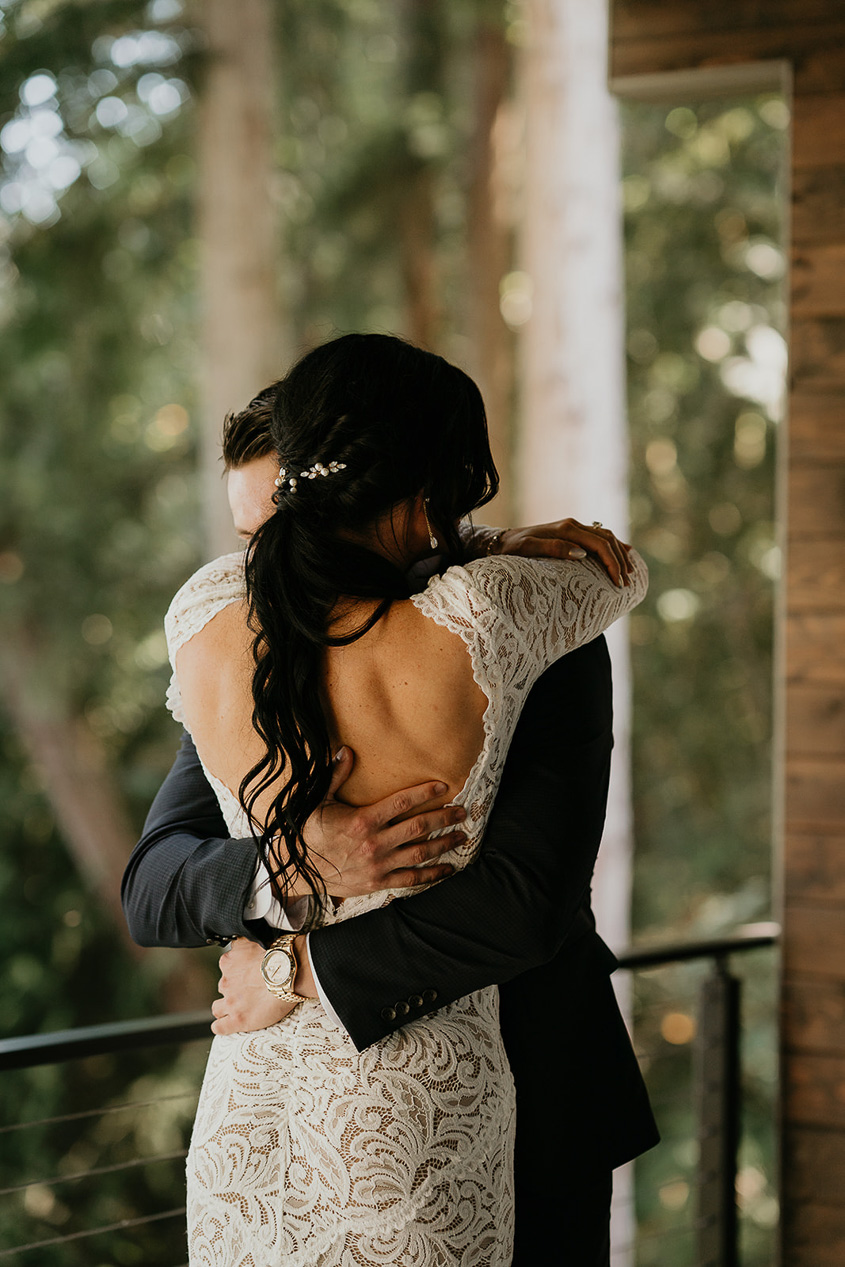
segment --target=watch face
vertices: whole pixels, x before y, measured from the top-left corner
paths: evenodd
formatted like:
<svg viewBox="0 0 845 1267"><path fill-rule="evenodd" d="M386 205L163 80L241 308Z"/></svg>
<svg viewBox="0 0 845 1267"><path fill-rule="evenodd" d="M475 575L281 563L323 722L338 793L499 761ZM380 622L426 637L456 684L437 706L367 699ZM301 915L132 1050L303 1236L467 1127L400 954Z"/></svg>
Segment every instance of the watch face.
<svg viewBox="0 0 845 1267"><path fill-rule="evenodd" d="M291 956L284 949L276 949L271 951L266 955L263 968L265 979L278 988L284 986L289 982L294 970L294 963Z"/></svg>

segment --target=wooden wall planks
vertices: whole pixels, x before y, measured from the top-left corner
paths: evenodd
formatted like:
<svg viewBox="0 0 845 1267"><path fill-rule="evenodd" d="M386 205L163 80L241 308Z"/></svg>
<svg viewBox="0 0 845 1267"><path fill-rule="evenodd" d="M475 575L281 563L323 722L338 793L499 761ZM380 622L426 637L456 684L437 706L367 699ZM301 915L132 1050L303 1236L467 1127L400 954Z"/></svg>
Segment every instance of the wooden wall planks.
<svg viewBox="0 0 845 1267"><path fill-rule="evenodd" d="M785 812L787 829L834 831L841 829L845 820L845 757L790 755L786 765L785 786ZM845 980L844 957L839 969ZM845 934L845 911L840 921ZM820 928L817 936L822 936Z"/></svg>
<svg viewBox="0 0 845 1267"><path fill-rule="evenodd" d="M805 318L793 322L790 334L790 354L793 389L842 395L845 390L845 318ZM797 438L790 438L793 452L801 453Z"/></svg>
<svg viewBox="0 0 845 1267"><path fill-rule="evenodd" d="M841 92L845 89L845 46L838 35L834 42L820 46L816 45L811 47L806 36L802 46L795 49L790 57L796 93L805 97L814 94Z"/></svg>
<svg viewBox="0 0 845 1267"><path fill-rule="evenodd" d="M810 1203L843 1210L842 1194L845 1189L845 1159L842 1153L839 1131L797 1125L787 1130L787 1151L796 1163L790 1206L798 1212ZM820 1259L800 1259L789 1256L788 1267L807 1261L810 1267L816 1267ZM823 1247L820 1243L815 1247L820 1253ZM836 1260L839 1267L845 1259Z"/></svg>
<svg viewBox="0 0 845 1267"><path fill-rule="evenodd" d="M708 33L729 31L740 39L744 31L752 41L761 38L767 28L799 23L803 26L834 23L842 18L841 0L777 0L733 0L729 5L708 0L624 0L615 0L612 6L611 36L614 46L629 41L653 43L672 35L685 34L704 38Z"/></svg>
<svg viewBox="0 0 845 1267"><path fill-rule="evenodd" d="M841 541L823 541L814 542L812 548L805 546L789 550L787 554L786 581L789 618L810 613L845 612L845 553ZM841 647L827 648L833 659L837 661L841 658ZM788 629L787 655L793 629L791 624Z"/></svg>
<svg viewBox="0 0 845 1267"><path fill-rule="evenodd" d="M845 315L845 243L838 241L819 244L805 244L793 250L792 271L792 317L825 317Z"/></svg>
<svg viewBox="0 0 845 1267"><path fill-rule="evenodd" d="M841 1267L845 1260L845 1209L840 1202L824 1205L806 1200L787 1209L784 1222L790 1240L791 1248L788 1267ZM802 1140L802 1153L811 1154L813 1140ZM841 1173L835 1173L834 1182L842 1179ZM818 1155L822 1161L826 1154L823 1149Z"/></svg>
<svg viewBox="0 0 845 1267"><path fill-rule="evenodd" d="M791 924L790 936L784 949L784 962L787 975L804 974L817 979L827 978L841 984L843 957L845 953L845 923L839 906L796 902L788 904L787 914ZM791 1062L787 1061L783 1073L787 1091L792 1077ZM845 1149L842 1156L845 1167Z"/></svg>
<svg viewBox="0 0 845 1267"><path fill-rule="evenodd" d="M761 83L761 63L784 58L791 68L794 93L792 138L791 379L786 483L788 546L785 574L784 700L785 732L783 879L784 962L782 988L783 1086L782 1264L786 1267L841 1267L845 1262L845 779L845 2L832 0L611 0L610 83L651 99L692 100L730 75L735 83L737 65L747 65L749 86Z"/></svg>
<svg viewBox="0 0 845 1267"><path fill-rule="evenodd" d="M645 74L665 74L677 71L760 62L788 61L803 95L809 96L842 89L845 84L845 58L842 53L845 36L845 19L840 9L838 24L825 28L826 39L820 39L818 30L802 22L754 31L739 31L725 27L702 35L691 32L646 39L620 41L612 46L611 82ZM695 82L693 78L690 83L691 97L695 97Z"/></svg>
<svg viewBox="0 0 845 1267"><path fill-rule="evenodd" d="M845 1052L845 983L836 980L826 981L813 978L792 977L785 985L783 996L784 1030L784 1048L793 1052Z"/></svg>
<svg viewBox="0 0 845 1267"><path fill-rule="evenodd" d="M839 166L828 162L824 166L794 170L792 176L792 220L791 227L793 244L797 247L807 245L819 247L829 243L841 243L845 238L845 165Z"/></svg>
<svg viewBox="0 0 845 1267"><path fill-rule="evenodd" d="M790 636L786 651L786 677L789 684L801 684L822 683L832 688L845 685L845 660L839 652L845 644L845 615L834 612L820 612L813 610L801 613L793 610L790 619Z"/></svg>
<svg viewBox="0 0 845 1267"><path fill-rule="evenodd" d="M804 1054L802 1060L790 1062L787 1067L786 1092L791 1101L792 1120L798 1124L845 1128L845 1056Z"/></svg>
<svg viewBox="0 0 845 1267"><path fill-rule="evenodd" d="M789 432L794 461L820 462L829 461L845 461L845 383L840 392L805 393L794 389L790 398L789 421Z"/></svg>
<svg viewBox="0 0 845 1267"><path fill-rule="evenodd" d="M816 464L796 464L791 467L788 475L790 516L788 526L790 542L798 547L802 539L813 538L845 541L845 462L832 462L826 465ZM805 545L803 549L813 549Z"/></svg>
<svg viewBox="0 0 845 1267"><path fill-rule="evenodd" d="M792 165L795 172L818 167L828 167L845 163L845 94L833 93L806 95L796 93L793 102L793 146Z"/></svg>
<svg viewBox="0 0 845 1267"><path fill-rule="evenodd" d="M845 688L833 689L826 683L813 685L791 684L788 697L787 734L787 753L806 756L832 756L841 754L845 749ZM845 858L841 858L839 863L845 863Z"/></svg>

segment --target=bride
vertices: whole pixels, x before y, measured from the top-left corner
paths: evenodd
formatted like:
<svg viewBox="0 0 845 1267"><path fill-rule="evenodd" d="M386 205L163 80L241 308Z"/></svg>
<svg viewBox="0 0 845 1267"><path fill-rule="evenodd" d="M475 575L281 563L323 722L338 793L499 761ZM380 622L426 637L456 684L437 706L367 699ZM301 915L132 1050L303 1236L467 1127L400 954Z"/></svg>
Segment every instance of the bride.
<svg viewBox="0 0 845 1267"><path fill-rule="evenodd" d="M478 849L520 709L532 685L551 662L594 637L641 599L646 568L635 554L628 585L615 586L598 563L489 556L462 563L459 520L490 499L498 488L481 398L472 380L444 360L389 336L348 334L308 353L276 387L272 424L280 462L274 510L245 554L227 556L200 570L177 594L167 618L167 633L174 674L169 703L191 733L233 836L256 835L275 895L285 902L308 896L312 925L348 919L407 894L407 889L336 901L326 891L300 830L326 797L332 777L332 754L345 743L357 754L343 797L356 805L372 803L396 788L435 779L441 787L431 806L453 802L466 809L465 842L445 857L458 869L471 863ZM497 1023L498 991L492 986L415 1020L360 1054L340 1024L315 999L294 1000L286 1018L265 1030L214 1039L187 1165L191 1267L369 1267L376 1265L507 1267L512 1258L514 1090ZM446 560L422 592L412 593L408 572L436 551ZM555 1053L538 1051L538 1075Z"/></svg>

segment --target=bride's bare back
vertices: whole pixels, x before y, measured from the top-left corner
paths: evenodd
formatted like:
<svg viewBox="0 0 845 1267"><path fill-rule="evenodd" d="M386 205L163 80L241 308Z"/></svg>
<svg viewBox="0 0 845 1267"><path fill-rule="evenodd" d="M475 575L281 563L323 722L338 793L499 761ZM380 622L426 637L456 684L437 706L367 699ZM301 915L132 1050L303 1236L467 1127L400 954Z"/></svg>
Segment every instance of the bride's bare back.
<svg viewBox="0 0 845 1267"><path fill-rule="evenodd" d="M468 649L461 638L424 616L410 601L398 601L368 634L347 647L327 649L316 691L320 690L334 748L346 743L355 753L354 771L342 790L343 799L357 806L372 803L398 789L436 778L447 784L447 792L432 805L445 803L462 788L484 743L483 715L488 701L474 680ZM246 625L246 603L237 602L225 607L178 650L177 668L186 720L205 768L236 793L245 774L263 755L264 745L252 727L252 635ZM270 798L266 793L257 804L259 816L266 811ZM351 616L357 622L365 612L362 608Z"/></svg>

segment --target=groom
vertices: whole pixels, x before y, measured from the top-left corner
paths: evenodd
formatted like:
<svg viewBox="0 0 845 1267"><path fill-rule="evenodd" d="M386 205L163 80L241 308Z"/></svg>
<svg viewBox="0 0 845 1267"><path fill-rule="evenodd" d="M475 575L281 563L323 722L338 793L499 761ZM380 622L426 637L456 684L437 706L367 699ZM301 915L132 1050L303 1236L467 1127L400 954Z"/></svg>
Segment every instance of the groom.
<svg viewBox="0 0 845 1267"><path fill-rule="evenodd" d="M597 934L590 906L590 883L604 822L612 741L611 670L603 637L558 660L531 691L515 733L480 855L472 865L430 890L314 932L299 947L307 977L361 1050L417 1018L489 984L500 984L502 1031L517 1090L515 1266L608 1267L612 1170L656 1143L657 1133L642 1080L609 980L617 962ZM224 960L259 954L291 913L276 912L257 881L255 843L227 839L226 825L188 735L157 798L123 880L123 901L132 936L143 945L188 946L245 937ZM338 871L354 893L420 880L405 868L424 860L426 880L443 876L436 856L455 842L447 836L423 843L420 838L445 823L443 810L395 824L395 797L363 811L333 803L305 832L311 848L325 858L335 894ZM239 533L248 539L270 511L276 463L268 432L268 394L228 421L224 443L230 498ZM564 554L584 530L571 525L498 534L493 547L510 552ZM230 986L224 984L214 1029L226 1033ZM234 1028L257 1028L274 1021L257 1015ZM598 546L612 567L613 551L604 540Z"/></svg>

